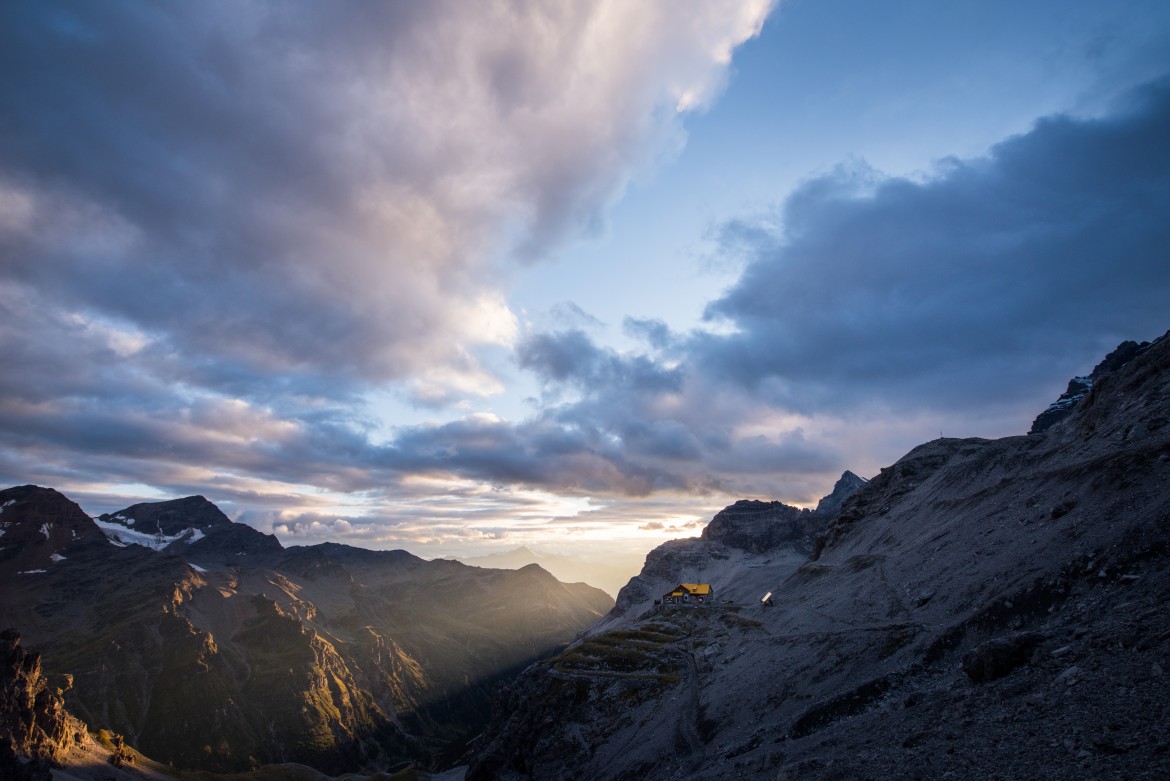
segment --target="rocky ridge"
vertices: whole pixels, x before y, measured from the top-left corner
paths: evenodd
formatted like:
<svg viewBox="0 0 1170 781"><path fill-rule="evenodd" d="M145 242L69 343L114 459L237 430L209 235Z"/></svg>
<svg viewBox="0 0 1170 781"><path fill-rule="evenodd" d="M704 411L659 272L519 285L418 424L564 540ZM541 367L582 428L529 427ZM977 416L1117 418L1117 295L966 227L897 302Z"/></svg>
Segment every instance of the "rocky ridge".
<svg viewBox="0 0 1170 781"><path fill-rule="evenodd" d="M778 582L779 575L799 567L844 500L867 481L847 470L836 483L832 492L821 500L815 510L793 507L778 501L740 500L716 514L698 537L669 541L650 552L641 571L619 593L612 611L589 631L594 634L619 626L649 609L657 599L680 582L712 583L717 600L756 602Z"/></svg>
<svg viewBox="0 0 1170 781"><path fill-rule="evenodd" d="M523 545L510 550L481 556L455 558L467 565L491 568L518 569L534 562L565 583L582 582L600 588L610 595L616 595L628 581L632 573L640 568L642 558L635 554L610 553L604 557L577 557L532 550Z"/></svg>
<svg viewBox="0 0 1170 781"><path fill-rule="evenodd" d="M1070 378L1066 391L1033 421L1029 434L1041 433L1069 415L1075 407L1091 390L1094 383L1106 375L1118 369L1143 352L1150 346L1149 342L1124 341L1100 362L1089 375Z"/></svg>
<svg viewBox="0 0 1170 781"><path fill-rule="evenodd" d="M106 538L77 505L55 491L47 492L33 485L6 489L0 497L0 578L45 572L75 552L80 554L94 547L105 548Z"/></svg>
<svg viewBox="0 0 1170 781"><path fill-rule="evenodd" d="M96 520L107 523L121 525L140 533L174 536L190 530L198 530L205 533L216 529L229 527L234 524L219 508L202 496L191 496L167 501L135 504L118 512L100 515Z"/></svg>
<svg viewBox="0 0 1170 781"><path fill-rule="evenodd" d="M63 694L73 683L70 675L51 680L42 671L40 654L23 648L18 633L12 630L0 631L0 779L7 781L173 781L177 778L195 777L208 781L227 777L204 772L188 773L153 761L131 748L121 735L104 730L89 733L86 724L66 711ZM286 764L260 767L246 773L230 775L231 781L268 781L274 778L302 781L334 781L331 777L303 765ZM370 775L345 774L346 781L442 781L448 777L410 768L398 774L377 773Z"/></svg>
<svg viewBox="0 0 1170 781"><path fill-rule="evenodd" d="M498 696L495 720L481 739L466 777L475 779L905 779L976 778L1089 780L1170 778L1170 543L1170 338L1162 337L1111 371L1103 371L1067 416L1040 433L998 440L940 439L920 445L851 495L819 536L810 554L793 563L794 513L781 511L756 547L734 548L710 539L669 543L648 556L646 567L598 629L560 655L535 665ZM714 583L734 603L709 606L655 606L643 599L682 570ZM764 513L760 505L733 506L725 521ZM761 606L757 592L770 581L775 607Z"/></svg>

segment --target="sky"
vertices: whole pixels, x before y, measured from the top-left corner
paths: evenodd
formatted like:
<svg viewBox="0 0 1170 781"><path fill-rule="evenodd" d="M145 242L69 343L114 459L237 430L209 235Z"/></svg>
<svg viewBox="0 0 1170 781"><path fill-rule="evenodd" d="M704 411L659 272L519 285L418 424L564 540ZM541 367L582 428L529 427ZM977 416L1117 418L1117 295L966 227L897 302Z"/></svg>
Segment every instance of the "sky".
<svg viewBox="0 0 1170 781"><path fill-rule="evenodd" d="M1160 0L921 0L497 1L480 3L36 2L0 3L0 484L54 486L94 515L140 502L203 494L231 516L294 545L331 541L426 555L481 555L523 544L562 554L635 558L666 539L696 534L716 510L742 497L814 506L846 468L869 477L919 443L940 436L995 437L1026 433L1033 417L1122 340L1152 340L1170 327L1170 5Z"/></svg>

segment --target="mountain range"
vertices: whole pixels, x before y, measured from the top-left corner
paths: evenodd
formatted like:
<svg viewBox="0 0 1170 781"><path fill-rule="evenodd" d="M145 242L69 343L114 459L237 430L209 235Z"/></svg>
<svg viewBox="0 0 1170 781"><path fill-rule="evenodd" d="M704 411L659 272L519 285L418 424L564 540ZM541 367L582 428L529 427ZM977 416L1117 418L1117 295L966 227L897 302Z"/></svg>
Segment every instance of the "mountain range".
<svg viewBox="0 0 1170 781"><path fill-rule="evenodd" d="M537 564L565 583L583 582L601 589L611 595L616 595L619 591L640 568L644 558L641 554L611 555L604 559L579 557L534 550L526 546L519 546L510 550L474 557L458 557L459 561L472 566L507 569L518 569L533 564Z"/></svg>
<svg viewBox="0 0 1170 781"><path fill-rule="evenodd" d="M536 565L514 571L477 568L452 561L426 561L403 551L372 551L336 544L284 548L276 538L230 520L203 496L137 505L93 520L64 495L47 488L23 486L0 491L0 624L18 631L24 648L36 649L47 677L72 676L62 695L69 712L92 727L108 729L154 760L182 767L231 772L272 763L300 762L330 772L383 769L411 760L425 766L441 763L485 724L492 685L568 642L608 610L613 600L595 587L562 584Z"/></svg>

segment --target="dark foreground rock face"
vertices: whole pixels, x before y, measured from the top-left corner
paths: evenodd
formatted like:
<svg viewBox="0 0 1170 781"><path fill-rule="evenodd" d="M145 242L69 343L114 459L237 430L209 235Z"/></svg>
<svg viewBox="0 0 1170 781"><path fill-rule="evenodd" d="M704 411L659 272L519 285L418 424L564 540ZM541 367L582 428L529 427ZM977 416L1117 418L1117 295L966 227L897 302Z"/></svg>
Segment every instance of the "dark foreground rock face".
<svg viewBox="0 0 1170 781"><path fill-rule="evenodd" d="M973 682L985 682L1002 678L1018 668L1030 662L1036 647L1045 639L1041 634L1031 632L994 638L979 645L963 657L962 669Z"/></svg>
<svg viewBox="0 0 1170 781"><path fill-rule="evenodd" d="M776 551L730 551L672 544L646 564L648 568L687 551L690 568L721 580L727 594L742 580L773 592L774 608L743 597L730 605L629 609L559 657L534 666L500 697L498 714L480 742L468 779L904 779L978 778L1066 780L1170 779L1170 485L1170 338L1163 337L1099 380L1064 421L1040 434L995 440L939 439L916 448L849 497L825 530L813 555L795 567Z"/></svg>

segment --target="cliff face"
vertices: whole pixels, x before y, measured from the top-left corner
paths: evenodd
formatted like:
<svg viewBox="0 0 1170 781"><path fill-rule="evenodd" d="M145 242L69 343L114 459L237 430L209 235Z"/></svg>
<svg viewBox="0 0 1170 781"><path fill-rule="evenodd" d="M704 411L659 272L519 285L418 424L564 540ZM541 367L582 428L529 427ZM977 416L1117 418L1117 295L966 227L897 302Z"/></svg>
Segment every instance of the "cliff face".
<svg viewBox="0 0 1170 781"><path fill-rule="evenodd" d="M681 582L712 583L716 599L744 603L758 603L762 595L773 589L783 576L799 567L844 500L867 481L846 470L828 496L824 497L813 511L789 506L777 501L740 500L716 514L698 538L669 541L650 552L639 575L631 579L619 593L612 611L589 631L594 634L623 626L652 607L655 600Z"/></svg>
<svg viewBox="0 0 1170 781"><path fill-rule="evenodd" d="M86 725L65 711L63 694L72 682L66 677L61 678L58 686L53 686L43 673L39 654L27 652L21 645L19 634L12 630L0 631L0 777L8 779L48 777L48 764L61 761L75 745L81 744L86 738Z"/></svg>
<svg viewBox="0 0 1170 781"><path fill-rule="evenodd" d="M486 722L491 689L500 678L565 644L607 611L613 602L596 588L560 583L538 567L507 571L480 569L449 561L428 562L401 551L371 551L331 544L285 550L271 537L230 521L203 497L135 506L99 519L110 539L77 506L53 490L28 486L0 491L0 627L18 627L28 645L39 649L46 671L74 674L74 686L66 695L70 709L89 724L122 733L128 744L163 763L225 771L244 769L257 763L301 762L329 771L385 768L408 758L435 763Z"/></svg>
<svg viewBox="0 0 1170 781"><path fill-rule="evenodd" d="M1100 362L1089 375L1071 378L1066 391L1034 420L1029 434L1042 433L1068 416L1077 405L1091 390L1094 384L1105 376L1117 370L1142 353L1150 346L1149 342L1124 341Z"/></svg>
<svg viewBox="0 0 1170 781"><path fill-rule="evenodd" d="M1161 779L1170 773L1170 612L1170 340L1164 336L1122 366L1099 377L1071 414L1042 433L999 440L939 439L916 448L850 496L820 536L812 556L791 564L788 543L755 553L710 540L672 542L649 557L642 581L669 571L676 559L735 602L707 607L654 607L622 593L607 625L561 655L531 668L501 698L502 709L482 739L468 778L858 779L897 778ZM770 581L775 607L762 607L758 595ZM781 526L799 516L782 512Z"/></svg>

